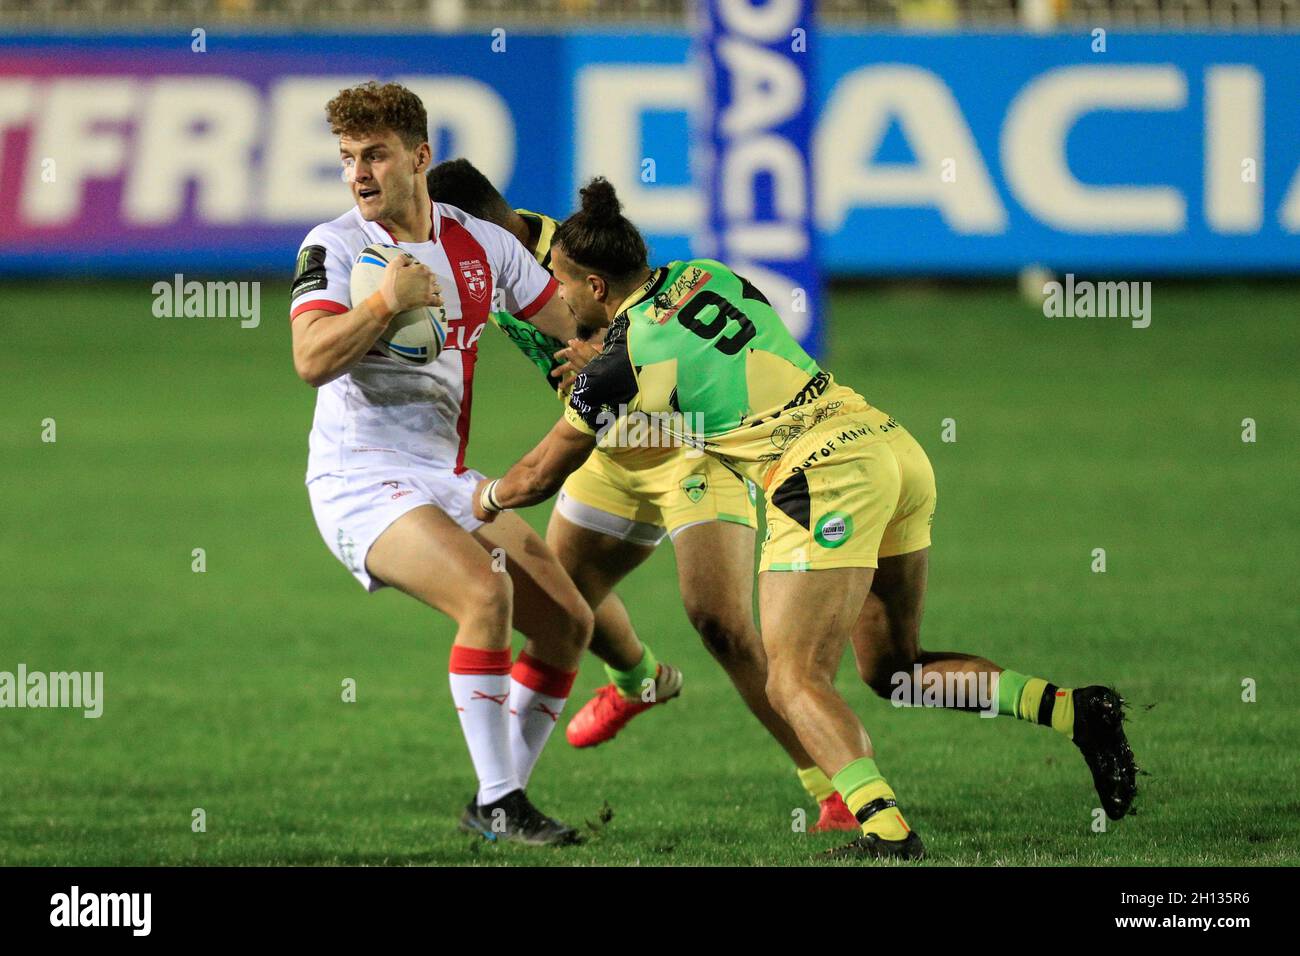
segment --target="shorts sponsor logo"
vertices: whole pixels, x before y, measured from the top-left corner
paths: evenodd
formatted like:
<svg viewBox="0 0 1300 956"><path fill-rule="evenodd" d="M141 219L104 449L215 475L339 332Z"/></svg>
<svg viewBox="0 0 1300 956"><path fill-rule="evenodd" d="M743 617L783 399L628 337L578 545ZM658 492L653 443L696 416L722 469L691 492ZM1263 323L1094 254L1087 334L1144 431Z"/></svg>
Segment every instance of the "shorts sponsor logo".
<svg viewBox="0 0 1300 956"><path fill-rule="evenodd" d="M394 488L394 492L390 497L391 500L396 500L412 493L412 489L401 489L400 482L394 481L383 481L382 486Z"/></svg>
<svg viewBox="0 0 1300 956"><path fill-rule="evenodd" d="M356 561L356 546L355 541L341 529L337 533L336 539L339 556L345 565L353 572L359 571Z"/></svg>
<svg viewBox="0 0 1300 956"><path fill-rule="evenodd" d="M851 537L853 530L853 524L852 517L843 511L836 511L828 514L819 519L816 523L814 531L814 538L822 547L832 549L840 546Z"/></svg>
<svg viewBox="0 0 1300 956"><path fill-rule="evenodd" d="M707 480L705 476L697 474L693 474L683 478L679 485L691 502L697 504L702 500L707 491Z"/></svg>
<svg viewBox="0 0 1300 956"><path fill-rule="evenodd" d="M841 444L848 444L873 433L870 425L862 424L857 427L846 429L839 434L838 439ZM897 424L892 419L882 427L882 432L888 430L892 427L897 427Z"/></svg>
<svg viewBox="0 0 1300 956"><path fill-rule="evenodd" d="M774 427L770 437L771 443L784 452L796 441L802 438L814 427L830 418L839 410L843 403L838 401L817 404L809 411L788 411L789 424L782 424ZM807 467L818 457L827 458L835 447L836 439L832 436L819 452L813 452L796 471ZM870 426L863 425L866 431L847 429L839 436L839 441L852 441L870 432Z"/></svg>

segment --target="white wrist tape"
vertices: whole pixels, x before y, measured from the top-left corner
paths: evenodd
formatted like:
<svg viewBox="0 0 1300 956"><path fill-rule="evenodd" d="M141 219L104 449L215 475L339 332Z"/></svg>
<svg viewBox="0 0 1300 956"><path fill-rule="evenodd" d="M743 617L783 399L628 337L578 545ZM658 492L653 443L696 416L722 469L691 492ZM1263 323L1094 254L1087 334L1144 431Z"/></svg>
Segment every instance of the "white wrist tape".
<svg viewBox="0 0 1300 956"><path fill-rule="evenodd" d="M494 479L484 486L483 490L480 497L480 505L483 511L494 514L507 510L502 507L497 500L495 494L495 488L501 479Z"/></svg>

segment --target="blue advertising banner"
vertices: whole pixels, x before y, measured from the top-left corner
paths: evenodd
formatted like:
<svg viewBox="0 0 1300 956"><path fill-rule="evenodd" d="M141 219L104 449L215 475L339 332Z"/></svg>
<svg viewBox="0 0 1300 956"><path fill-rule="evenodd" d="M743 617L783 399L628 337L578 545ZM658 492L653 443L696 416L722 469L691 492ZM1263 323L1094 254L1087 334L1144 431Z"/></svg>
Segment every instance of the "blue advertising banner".
<svg viewBox="0 0 1300 956"><path fill-rule="evenodd" d="M821 280L815 244L812 149L814 125L812 50L813 0L776 0L755 6L744 0L699 0L696 50L706 92L693 117L699 131L692 156L697 168L696 182L707 205L706 222L693 236L695 254L721 260L759 286L805 349L816 356L822 345Z"/></svg>
<svg viewBox="0 0 1300 956"><path fill-rule="evenodd" d="M841 33L809 37L801 58L785 43L731 25L748 56L716 68L748 81L778 69L803 96L795 106L745 119L741 95L721 90L720 112L707 121L722 160L707 190L691 174L691 115L706 98L706 78L687 34L211 36L202 45L189 35L0 36L0 273L169 275L172 271L248 271L287 275L305 231L340 214L349 201L322 106L342 86L371 76L405 81L425 99L436 157L469 156L514 203L564 216L587 176L609 175L660 261L692 254L693 243L715 237L721 254L787 269L800 288L817 289L805 271L819 264L828 275L975 274L1042 264L1063 271L1300 272L1300 38L1286 35L1160 34L947 35ZM768 151L758 158L725 116L741 116ZM811 163L811 194L787 185ZM779 98L762 94L752 100L766 107Z"/></svg>
<svg viewBox="0 0 1300 956"><path fill-rule="evenodd" d="M825 265L830 271L977 273L1040 263L1065 271L1132 269L1181 272L1300 271L1300 35L1081 33L1070 35L841 36L827 39L822 59L817 158L818 215Z"/></svg>

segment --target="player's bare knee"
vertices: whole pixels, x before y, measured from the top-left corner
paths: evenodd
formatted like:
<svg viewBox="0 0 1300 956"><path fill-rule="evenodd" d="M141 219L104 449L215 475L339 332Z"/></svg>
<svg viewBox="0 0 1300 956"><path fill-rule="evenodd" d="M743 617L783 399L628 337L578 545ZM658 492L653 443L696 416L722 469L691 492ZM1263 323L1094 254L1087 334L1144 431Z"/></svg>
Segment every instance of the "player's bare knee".
<svg viewBox="0 0 1300 956"><path fill-rule="evenodd" d="M855 627L856 636L865 639L882 639L888 637L890 630L890 621L888 611L884 601L875 593L869 593L864 603Z"/></svg>
<svg viewBox="0 0 1300 956"><path fill-rule="evenodd" d="M574 600L565 603L565 613L559 617L557 640L564 642L577 656L583 653L590 645L594 629L594 613L586 601L580 595L574 594Z"/></svg>
<svg viewBox="0 0 1300 956"><path fill-rule="evenodd" d="M735 616L719 612L712 608L687 606L688 618L708 650L724 667L733 664L740 664L757 659L756 638Z"/></svg>
<svg viewBox="0 0 1300 956"><path fill-rule="evenodd" d="M589 602L603 596L609 592L609 587L602 572L592 569L587 565L581 564L571 567L567 564L561 562L585 602Z"/></svg>
<svg viewBox="0 0 1300 956"><path fill-rule="evenodd" d="M554 604L543 617L524 630L527 637L545 648L552 655L558 655L578 660L590 645L594 629L594 615L586 601L576 591L570 599Z"/></svg>
<svg viewBox="0 0 1300 956"><path fill-rule="evenodd" d="M778 666L769 665L765 691L766 696L773 709L784 718L787 713L787 708L792 705L793 697L788 691L789 683L784 674L784 669Z"/></svg>
<svg viewBox="0 0 1300 956"><path fill-rule="evenodd" d="M860 678L874 693L888 700L898 685L899 675L904 675L910 680L916 656L900 649L876 654L866 658L858 657L857 668Z"/></svg>
<svg viewBox="0 0 1300 956"><path fill-rule="evenodd" d="M816 678L802 671L792 663L781 660L773 661L769 660L765 690L769 703L784 718L789 720L791 715L800 709L801 702L808 692L811 685L816 683Z"/></svg>
<svg viewBox="0 0 1300 956"><path fill-rule="evenodd" d="M458 590L460 597L459 607L451 615L462 625L473 622L496 629L504 625L508 631L513 612L513 583L507 574L485 569L465 576L459 583Z"/></svg>

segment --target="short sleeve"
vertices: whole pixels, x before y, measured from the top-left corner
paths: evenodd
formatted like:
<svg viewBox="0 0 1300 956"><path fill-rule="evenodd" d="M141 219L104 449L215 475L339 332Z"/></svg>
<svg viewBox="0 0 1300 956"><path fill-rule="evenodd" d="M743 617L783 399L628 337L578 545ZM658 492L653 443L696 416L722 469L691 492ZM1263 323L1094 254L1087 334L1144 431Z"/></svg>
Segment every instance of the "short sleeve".
<svg viewBox="0 0 1300 956"><path fill-rule="evenodd" d="M558 284L529 251L512 235L504 229L492 223L469 217L467 226L489 256L504 310L515 317L525 321L542 309L558 289Z"/></svg>
<svg viewBox="0 0 1300 956"><path fill-rule="evenodd" d="M351 307L350 294L350 257L346 254L337 238L322 226L318 226L307 235L298 253L291 290L291 319L305 312L321 310L337 313L347 312Z"/></svg>
<svg viewBox="0 0 1300 956"><path fill-rule="evenodd" d="M604 349L578 376L571 391L565 413L566 420L578 430L591 435L596 435L636 406L639 389L636 376L627 347L627 319L622 317L612 325L606 336Z"/></svg>

